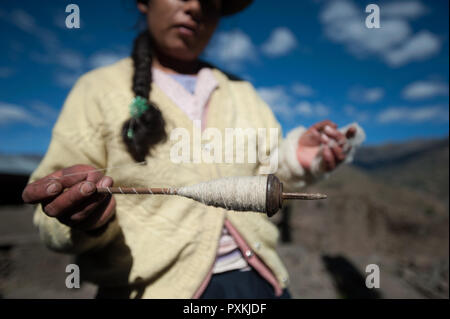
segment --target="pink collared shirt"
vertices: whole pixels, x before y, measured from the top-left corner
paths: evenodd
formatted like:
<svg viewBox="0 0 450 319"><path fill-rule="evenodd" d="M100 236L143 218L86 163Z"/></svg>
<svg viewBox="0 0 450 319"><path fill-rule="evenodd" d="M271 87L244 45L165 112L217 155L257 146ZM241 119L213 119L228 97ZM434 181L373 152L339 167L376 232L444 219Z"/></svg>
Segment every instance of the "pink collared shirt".
<svg viewBox="0 0 450 319"><path fill-rule="evenodd" d="M202 68L197 75L197 81L194 94L190 94L183 86L164 72L158 69L152 68L153 80L172 101L190 118L194 121L197 120L201 121L202 125L202 131L205 127L209 99L213 91L218 87L218 83L212 72L209 68ZM198 122L194 122L196 125Z"/></svg>

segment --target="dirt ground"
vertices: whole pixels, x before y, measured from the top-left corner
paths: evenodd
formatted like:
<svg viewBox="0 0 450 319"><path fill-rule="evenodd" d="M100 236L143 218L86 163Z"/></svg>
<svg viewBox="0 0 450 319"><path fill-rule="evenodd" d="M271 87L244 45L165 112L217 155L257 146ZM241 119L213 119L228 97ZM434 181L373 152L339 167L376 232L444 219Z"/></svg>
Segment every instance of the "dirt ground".
<svg viewBox="0 0 450 319"><path fill-rule="evenodd" d="M329 245L331 249L319 249L307 241L316 236L310 233L304 233L304 243L299 242L298 238L302 238L301 234L307 225L315 222L310 217L321 213L311 208L309 215L304 213L300 226L295 224L294 242L279 245L279 252L287 267L290 274L290 288L293 298L323 298L374 297L372 294L355 296L345 295L345 287L339 290L339 285L348 280L358 282L358 276L364 272L365 266L371 263L377 263L382 270L380 294L375 297L388 298L424 298L445 297L445 292L441 295L431 295L414 286L414 281L407 281L408 274L398 273L397 259L389 262L389 258L379 256L375 253L364 254L360 253L340 256L345 252ZM65 267L72 262L71 256L61 254L50 251L40 242L38 233L32 224L33 206L0 206L0 294L2 298L93 298L96 293L96 286L83 282L80 289L68 289L65 285L66 274ZM345 271L338 272L328 269L330 262L337 269L341 268ZM359 286L350 286L351 294L361 288L361 282ZM324 243L325 238L315 238L316 243ZM413 278L417 276L413 273L409 273Z"/></svg>

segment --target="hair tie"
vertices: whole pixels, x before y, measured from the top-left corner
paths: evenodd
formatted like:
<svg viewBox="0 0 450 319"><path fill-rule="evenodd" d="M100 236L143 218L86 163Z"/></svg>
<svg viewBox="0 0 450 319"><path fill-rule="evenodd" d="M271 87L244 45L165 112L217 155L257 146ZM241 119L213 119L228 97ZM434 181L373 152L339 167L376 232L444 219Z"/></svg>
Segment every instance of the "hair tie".
<svg viewBox="0 0 450 319"><path fill-rule="evenodd" d="M139 96L135 96L137 97L134 97L132 102L130 105L130 113L132 117L132 118L136 119L140 117L145 111L149 109L149 105L147 99L144 99L146 98ZM127 132L127 137L131 139L134 135L132 124L133 121L131 121L130 126Z"/></svg>
<svg viewBox="0 0 450 319"><path fill-rule="evenodd" d="M132 102L130 105L130 113L132 117L137 118L141 116L149 107L149 105L147 101L148 100L143 97L139 96L135 96L137 97L134 97Z"/></svg>

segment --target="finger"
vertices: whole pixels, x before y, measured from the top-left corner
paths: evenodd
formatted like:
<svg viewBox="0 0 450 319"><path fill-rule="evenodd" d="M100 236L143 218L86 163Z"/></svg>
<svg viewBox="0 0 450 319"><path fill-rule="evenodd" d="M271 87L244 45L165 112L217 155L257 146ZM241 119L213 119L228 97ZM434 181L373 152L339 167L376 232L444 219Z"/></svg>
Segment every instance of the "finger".
<svg viewBox="0 0 450 319"><path fill-rule="evenodd" d="M24 190L22 194L22 198L25 203L35 204L47 199L53 198L61 192L63 188L59 182L50 179L55 178L62 175L62 170L59 170L48 175L27 185Z"/></svg>
<svg viewBox="0 0 450 319"><path fill-rule="evenodd" d="M347 131L345 135L347 139L348 138L353 138L355 136L356 132L356 128L354 127L350 127Z"/></svg>
<svg viewBox="0 0 450 319"><path fill-rule="evenodd" d="M336 145L332 147L331 146L331 150L334 156L336 164L340 163L345 160L345 156L346 157L341 147L337 145Z"/></svg>
<svg viewBox="0 0 450 319"><path fill-rule="evenodd" d="M116 205L114 197L111 197L107 200L103 201L96 211L91 214L91 215L81 222L73 226L78 229L89 230L95 229L100 227L107 223L114 214L115 212L115 205Z"/></svg>
<svg viewBox="0 0 450 319"><path fill-rule="evenodd" d="M320 145L321 141L321 135L318 130L314 128L310 128L307 132L305 132L299 140L299 145L302 146L316 146Z"/></svg>
<svg viewBox="0 0 450 319"><path fill-rule="evenodd" d="M326 171L330 171L334 169L336 166L334 156L331 150L328 146L325 146L323 149L323 159L325 163L325 169Z"/></svg>
<svg viewBox="0 0 450 319"><path fill-rule="evenodd" d="M328 145L331 141L331 140L325 133L321 133L321 142L324 144Z"/></svg>
<svg viewBox="0 0 450 319"><path fill-rule="evenodd" d="M22 194L22 198L25 203L31 204L35 204L41 202L45 200L51 199L60 194L63 189L62 185L57 182L47 181L47 183L40 183L34 184L34 183L27 185Z"/></svg>
<svg viewBox="0 0 450 319"><path fill-rule="evenodd" d="M48 175L26 186L22 194L22 198L25 203L34 204L52 199L63 191L64 188L70 187L84 180L90 181L95 183L102 178L103 173L88 165L76 165L59 170Z"/></svg>
<svg viewBox="0 0 450 319"><path fill-rule="evenodd" d="M43 208L45 213L51 217L57 217L70 210L76 209L84 201L91 196L96 192L96 186L91 182L84 181L74 185L61 194Z"/></svg>
<svg viewBox="0 0 450 319"><path fill-rule="evenodd" d="M66 214L62 213L60 218L67 218L74 222L79 222L85 219L101 206L104 202L108 203L111 198L111 194L104 194L96 193L91 196L85 200L81 202L79 206L78 205L75 213ZM105 176L97 183L96 187L110 187L113 185L113 181L111 177Z"/></svg>
<svg viewBox="0 0 450 319"><path fill-rule="evenodd" d="M330 127L331 126L326 126L324 129L324 133L329 137L335 140L340 144L344 144L346 140L345 136L342 133L335 129Z"/></svg>
<svg viewBox="0 0 450 319"><path fill-rule="evenodd" d="M75 165L75 166L64 168L62 176L57 179L62 184L64 188L70 187L80 182L85 180L93 183L97 183L104 175L102 171L98 170L93 167L89 165Z"/></svg>
<svg viewBox="0 0 450 319"><path fill-rule="evenodd" d="M73 207L73 209L68 209L62 212L57 218L62 219L76 223L78 223L88 218L94 212L99 209L103 202L108 202L111 198L111 194L103 194L97 193L83 201L81 201L79 205Z"/></svg>
<svg viewBox="0 0 450 319"><path fill-rule="evenodd" d="M104 176L97 182L96 186L99 187L109 187L113 186L113 179L109 176Z"/></svg>

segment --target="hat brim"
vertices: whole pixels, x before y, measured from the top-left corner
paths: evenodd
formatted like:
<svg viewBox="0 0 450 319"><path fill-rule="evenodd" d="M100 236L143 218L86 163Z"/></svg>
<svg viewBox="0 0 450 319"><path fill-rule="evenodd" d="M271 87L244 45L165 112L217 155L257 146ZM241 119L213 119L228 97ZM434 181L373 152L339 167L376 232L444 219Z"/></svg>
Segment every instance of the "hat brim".
<svg viewBox="0 0 450 319"><path fill-rule="evenodd" d="M254 0L223 0L222 3L222 13L221 11L222 16L227 16L235 14L243 10L250 5L253 1Z"/></svg>

